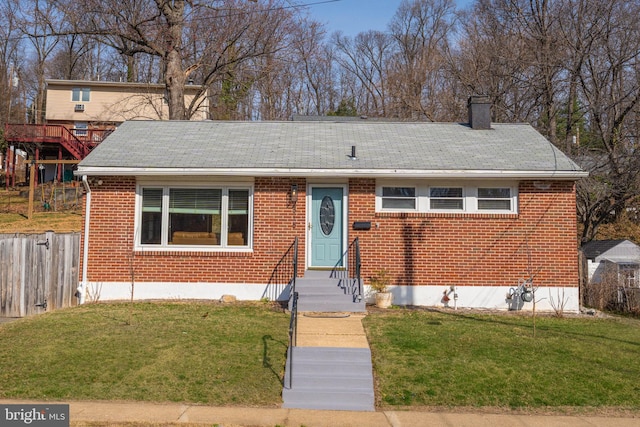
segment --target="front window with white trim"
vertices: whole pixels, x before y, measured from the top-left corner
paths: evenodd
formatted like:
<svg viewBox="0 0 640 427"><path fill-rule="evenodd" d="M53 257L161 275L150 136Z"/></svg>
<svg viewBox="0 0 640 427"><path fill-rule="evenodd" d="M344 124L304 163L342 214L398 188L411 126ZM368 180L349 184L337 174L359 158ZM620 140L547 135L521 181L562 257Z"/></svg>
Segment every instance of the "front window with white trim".
<svg viewBox="0 0 640 427"><path fill-rule="evenodd" d="M220 249L246 249L250 247L252 235L251 219L252 213L252 189L237 187L153 186L144 186L139 190L140 207L138 244L144 246L157 246L170 248L199 246Z"/></svg>

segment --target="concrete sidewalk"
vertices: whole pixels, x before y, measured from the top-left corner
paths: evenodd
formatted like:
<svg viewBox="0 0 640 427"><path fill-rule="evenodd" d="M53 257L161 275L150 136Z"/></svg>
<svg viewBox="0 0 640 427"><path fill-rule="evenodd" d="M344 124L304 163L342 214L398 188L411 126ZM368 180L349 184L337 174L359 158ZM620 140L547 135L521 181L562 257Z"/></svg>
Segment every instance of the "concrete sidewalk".
<svg viewBox="0 0 640 427"><path fill-rule="evenodd" d="M72 423L93 422L109 423L110 426L116 426L120 423L150 423L158 425L179 426L184 423L233 427L273 427L277 426L298 427L302 426L309 427L420 427L424 426L435 427L510 427L515 426L534 427L637 427L640 423L640 418L622 417L587 416L529 415L506 414L427 412L405 411L354 412L344 411L322 411L270 408L213 407L178 404L128 403L106 402L82 402L49 402L51 403L70 403L70 419ZM26 401L0 400L1 404L23 403L36 404L47 403L40 401Z"/></svg>

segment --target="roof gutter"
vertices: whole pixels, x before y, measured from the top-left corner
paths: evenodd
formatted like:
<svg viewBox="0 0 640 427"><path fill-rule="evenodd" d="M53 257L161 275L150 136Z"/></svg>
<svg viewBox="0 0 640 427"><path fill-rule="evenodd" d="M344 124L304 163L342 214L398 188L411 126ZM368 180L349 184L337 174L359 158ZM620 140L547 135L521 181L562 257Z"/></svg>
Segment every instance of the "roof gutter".
<svg viewBox="0 0 640 427"><path fill-rule="evenodd" d="M85 298L87 286L88 260L89 240L91 204L92 193L87 179L87 175L82 175L82 181L86 191L86 197L85 204L86 202L84 229L83 259L82 268L82 279L78 288L77 289L79 304L83 304L85 302Z"/></svg>
<svg viewBox="0 0 640 427"><path fill-rule="evenodd" d="M242 176L265 177L281 176L292 177L329 177L408 178L476 178L491 179L495 178L524 179L575 180L589 176L588 172L577 170L547 171L486 170L414 170L392 169L309 169L275 168L267 169L257 168L139 168L81 166L76 173L88 176L174 176L230 176L237 177Z"/></svg>

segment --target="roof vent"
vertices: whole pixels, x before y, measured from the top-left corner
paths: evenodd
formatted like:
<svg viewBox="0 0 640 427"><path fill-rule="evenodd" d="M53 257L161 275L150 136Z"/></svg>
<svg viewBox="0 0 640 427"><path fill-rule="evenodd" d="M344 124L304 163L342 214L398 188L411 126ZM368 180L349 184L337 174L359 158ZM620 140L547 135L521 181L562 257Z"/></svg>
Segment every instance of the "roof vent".
<svg viewBox="0 0 640 427"><path fill-rule="evenodd" d="M348 157L352 160L357 160L356 151L356 146L354 145L352 146L351 147L351 153Z"/></svg>
<svg viewBox="0 0 640 427"><path fill-rule="evenodd" d="M491 104L489 96L485 95L474 95L469 98L468 103L468 117L470 128L477 130L486 130L491 129L491 119L490 110Z"/></svg>

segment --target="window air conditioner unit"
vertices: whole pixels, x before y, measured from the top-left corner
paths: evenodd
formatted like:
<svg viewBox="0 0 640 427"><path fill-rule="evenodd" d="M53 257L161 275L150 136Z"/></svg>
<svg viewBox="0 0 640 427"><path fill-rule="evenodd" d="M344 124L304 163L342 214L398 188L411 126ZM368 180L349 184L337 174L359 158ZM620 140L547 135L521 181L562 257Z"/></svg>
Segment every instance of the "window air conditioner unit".
<svg viewBox="0 0 640 427"><path fill-rule="evenodd" d="M83 112L85 109L85 105L83 104L75 104L74 111L77 112Z"/></svg>

